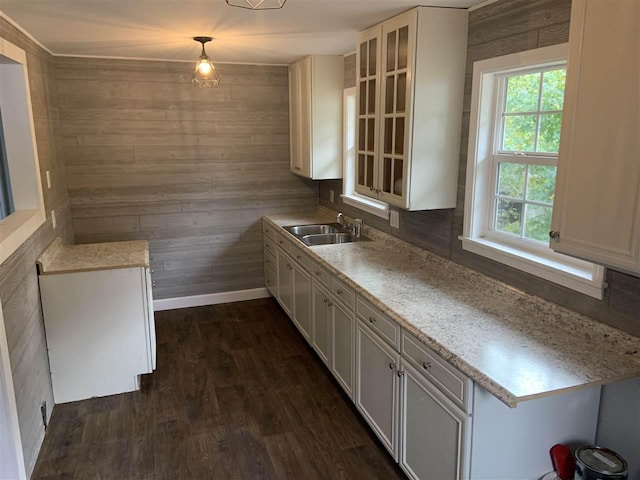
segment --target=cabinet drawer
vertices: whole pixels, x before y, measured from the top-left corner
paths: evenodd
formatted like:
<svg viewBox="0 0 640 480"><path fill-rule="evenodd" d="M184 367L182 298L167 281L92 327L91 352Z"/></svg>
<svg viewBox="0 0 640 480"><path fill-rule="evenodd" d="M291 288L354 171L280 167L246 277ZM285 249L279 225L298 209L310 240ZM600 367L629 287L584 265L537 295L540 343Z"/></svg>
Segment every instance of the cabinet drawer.
<svg viewBox="0 0 640 480"><path fill-rule="evenodd" d="M356 314L364 321L377 333L394 347L396 351L400 351L400 326L381 312L367 301L357 296L356 305Z"/></svg>
<svg viewBox="0 0 640 480"><path fill-rule="evenodd" d="M275 239L276 234L275 229L273 226L265 221L263 221L262 228L264 237L268 237L272 239Z"/></svg>
<svg viewBox="0 0 640 480"><path fill-rule="evenodd" d="M276 246L275 241L268 237L264 237L263 240L264 250L265 256L268 254L275 256L276 254Z"/></svg>
<svg viewBox="0 0 640 480"><path fill-rule="evenodd" d="M354 310L355 306L355 292L352 288L348 286L343 282L334 276L332 276L330 289L335 298L339 300L343 305L347 307L352 311Z"/></svg>
<svg viewBox="0 0 640 480"><path fill-rule="evenodd" d="M265 269L271 269L275 271L277 267L276 258L275 254L274 254L269 251L265 249L264 254L264 259Z"/></svg>
<svg viewBox="0 0 640 480"><path fill-rule="evenodd" d="M314 262L313 269L309 272L312 274L313 278L317 280L321 283L328 288L330 288L330 282L331 276L328 270Z"/></svg>
<svg viewBox="0 0 640 480"><path fill-rule="evenodd" d="M289 239L283 234L279 232L275 235L275 240L276 244L286 252L289 253L291 249L291 243Z"/></svg>
<svg viewBox="0 0 640 480"><path fill-rule="evenodd" d="M414 366L443 393L464 410L470 414L471 403L469 397L472 391L470 379L446 362L438 355L407 332L402 331L402 356Z"/></svg>

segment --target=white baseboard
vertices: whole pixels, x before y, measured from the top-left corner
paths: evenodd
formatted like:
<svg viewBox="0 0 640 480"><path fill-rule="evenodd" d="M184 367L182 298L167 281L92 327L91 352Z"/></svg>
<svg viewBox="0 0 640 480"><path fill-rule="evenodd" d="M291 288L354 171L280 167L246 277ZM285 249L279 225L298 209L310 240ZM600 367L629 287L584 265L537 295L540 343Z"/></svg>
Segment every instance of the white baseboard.
<svg viewBox="0 0 640 480"><path fill-rule="evenodd" d="M251 289L210 294L182 297L153 300L154 311L160 311L191 307L211 305L266 298L270 297L271 295L266 288Z"/></svg>

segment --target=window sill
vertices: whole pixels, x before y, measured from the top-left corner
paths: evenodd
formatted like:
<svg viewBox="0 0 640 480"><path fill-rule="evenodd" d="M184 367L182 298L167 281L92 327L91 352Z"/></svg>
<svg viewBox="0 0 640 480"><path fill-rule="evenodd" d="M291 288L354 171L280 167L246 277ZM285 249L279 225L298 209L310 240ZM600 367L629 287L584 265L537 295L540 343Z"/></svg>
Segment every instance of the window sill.
<svg viewBox="0 0 640 480"><path fill-rule="evenodd" d="M387 203L368 198L364 196L356 194L349 194L351 195L341 194L342 201L346 204L354 207L371 214L387 220L389 219L389 206Z"/></svg>
<svg viewBox="0 0 640 480"><path fill-rule="evenodd" d="M46 217L43 210L38 209L34 210L25 210L14 212L0 222L0 263L2 263L24 243L45 221Z"/></svg>
<svg viewBox="0 0 640 480"><path fill-rule="evenodd" d="M560 285L601 300L603 296L603 291L606 286L604 279L604 267L585 263L585 269L572 265L565 264L554 259L548 258L488 240L484 238L475 238L459 237L462 242L463 249L484 257L491 259ZM592 265L591 269L587 265Z"/></svg>

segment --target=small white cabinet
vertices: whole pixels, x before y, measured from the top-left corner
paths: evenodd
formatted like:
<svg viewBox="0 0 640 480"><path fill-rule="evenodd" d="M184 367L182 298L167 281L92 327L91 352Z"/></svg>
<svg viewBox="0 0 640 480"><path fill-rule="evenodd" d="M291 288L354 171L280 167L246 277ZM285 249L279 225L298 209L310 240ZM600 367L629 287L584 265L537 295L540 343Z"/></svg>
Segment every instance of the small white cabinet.
<svg viewBox="0 0 640 480"><path fill-rule="evenodd" d="M468 463L467 459L468 451L470 417L447 398L420 373L402 359L400 373L402 378L401 385L400 432L401 453L399 460L400 466L410 479L420 480L467 479Z"/></svg>
<svg viewBox="0 0 640 480"><path fill-rule="evenodd" d="M135 267L76 272L54 273L39 276L39 281L55 404L132 391L139 389L139 375L152 372L155 368L156 345L150 277L147 268Z"/></svg>
<svg viewBox="0 0 640 480"><path fill-rule="evenodd" d="M566 89L550 245L554 250L635 274L640 274L640 44L637 36L640 29L640 3L636 0L617 0L614 7L609 0L574 0L572 7Z"/></svg>
<svg viewBox="0 0 640 480"><path fill-rule="evenodd" d="M332 352L331 371L350 397L353 397L354 373L354 346L355 324L355 317L354 313L334 300L331 301L332 327L332 340L331 344Z"/></svg>
<svg viewBox="0 0 640 480"><path fill-rule="evenodd" d="M311 340L312 328L312 316L311 279L310 275L294 262L292 271L293 307L293 320L296 325L304 337L309 341Z"/></svg>
<svg viewBox="0 0 640 480"><path fill-rule="evenodd" d="M398 207L413 210L452 208L456 205L457 180L466 54L468 13L465 9L418 7L367 30L359 36L357 50L357 94L356 157L355 188L358 193L381 200Z"/></svg>
<svg viewBox="0 0 640 480"><path fill-rule="evenodd" d="M355 402L356 406L395 460L398 458L397 423L398 392L397 388L400 356L374 333L361 320L357 323L356 344L356 393Z"/></svg>
<svg viewBox="0 0 640 480"><path fill-rule="evenodd" d="M312 306L313 326L312 345L320 358L328 367L330 367L331 357L332 322L333 308L330 295L319 282L314 280L312 286Z"/></svg>
<svg viewBox="0 0 640 480"><path fill-rule="evenodd" d="M340 56L308 56L289 66L290 149L290 168L293 173L316 180L342 178L342 101L344 85L344 58Z"/></svg>
<svg viewBox="0 0 640 480"><path fill-rule="evenodd" d="M293 313L293 262L291 258L280 249L278 248L276 253L277 261L277 299L284 310L291 317Z"/></svg>

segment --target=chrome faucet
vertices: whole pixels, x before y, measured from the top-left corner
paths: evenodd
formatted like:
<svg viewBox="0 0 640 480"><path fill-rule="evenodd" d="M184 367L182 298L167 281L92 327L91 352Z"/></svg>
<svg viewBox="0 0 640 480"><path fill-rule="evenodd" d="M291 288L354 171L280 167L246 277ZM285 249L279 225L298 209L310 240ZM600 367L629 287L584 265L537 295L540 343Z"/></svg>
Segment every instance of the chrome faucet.
<svg viewBox="0 0 640 480"><path fill-rule="evenodd" d="M361 228L363 223L363 219L355 218L353 224L345 220L344 216L341 212L337 214L337 221L344 229L349 231L351 234L357 238L360 238L361 232Z"/></svg>

